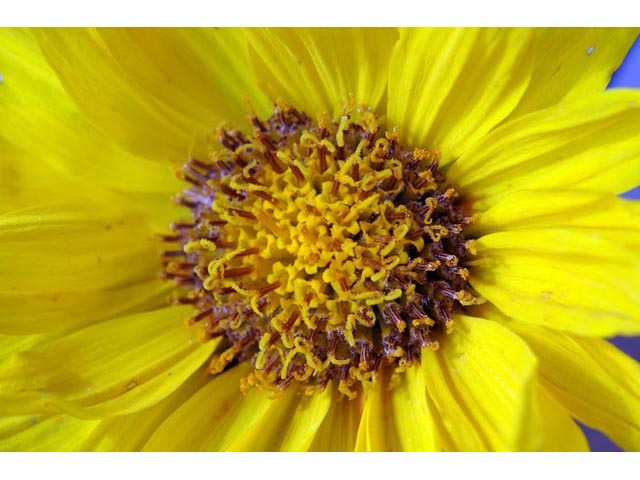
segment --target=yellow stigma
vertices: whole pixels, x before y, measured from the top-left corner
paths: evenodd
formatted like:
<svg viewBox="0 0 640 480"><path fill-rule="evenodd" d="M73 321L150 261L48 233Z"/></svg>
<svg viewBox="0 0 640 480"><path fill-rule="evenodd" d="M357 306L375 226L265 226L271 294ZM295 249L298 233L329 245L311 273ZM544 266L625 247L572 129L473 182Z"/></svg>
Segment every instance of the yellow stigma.
<svg viewBox="0 0 640 480"><path fill-rule="evenodd" d="M433 335L450 330L454 310L476 301L467 284L468 272L461 263L471 252L462 230L471 220L460 207L455 190L449 187L438 167L438 152L419 149L409 153L401 148L394 133L381 133L375 115L348 111L337 121L313 120L291 107L277 107L274 114L264 122L252 116L255 131L251 137L233 129L219 131L219 142L224 148L214 151L207 160L190 159L180 173L191 185L177 200L191 210L192 220L173 224L174 234L164 239L181 244L179 250L165 252L164 275L175 282L174 302L194 304L200 311L187 322L202 324L209 338L223 337L227 347L210 359L210 372L218 374L238 362L251 362L254 370L243 383L282 391L294 382L304 385L307 393L318 392L334 379L342 393L354 398L360 383L374 380L381 368L399 371L420 358L421 348L439 346Z"/></svg>

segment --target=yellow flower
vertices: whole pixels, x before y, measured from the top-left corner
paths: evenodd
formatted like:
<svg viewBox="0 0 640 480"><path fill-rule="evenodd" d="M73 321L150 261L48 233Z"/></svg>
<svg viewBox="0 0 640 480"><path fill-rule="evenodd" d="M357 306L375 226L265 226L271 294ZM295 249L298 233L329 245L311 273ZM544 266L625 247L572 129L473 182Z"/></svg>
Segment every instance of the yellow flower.
<svg viewBox="0 0 640 480"><path fill-rule="evenodd" d="M638 32L624 29L265 29L63 30L0 30L0 150L0 450L583 450L589 447L574 419L601 431L625 449L640 450L640 366L601 337L640 334L640 207L615 195L640 184L640 91L604 89Z"/></svg>

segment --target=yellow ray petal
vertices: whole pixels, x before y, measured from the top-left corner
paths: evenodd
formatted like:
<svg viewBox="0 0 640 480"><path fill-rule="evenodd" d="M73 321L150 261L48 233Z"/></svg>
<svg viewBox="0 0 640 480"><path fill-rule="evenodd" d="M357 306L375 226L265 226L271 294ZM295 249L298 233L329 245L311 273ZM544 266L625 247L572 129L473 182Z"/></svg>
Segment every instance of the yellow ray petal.
<svg viewBox="0 0 640 480"><path fill-rule="evenodd" d="M589 451L589 446L586 437L580 428L571 417L568 412L553 396L548 390L540 385L538 385L538 404L539 414L541 418L540 425L542 429L542 442L539 451L575 452Z"/></svg>
<svg viewBox="0 0 640 480"><path fill-rule="evenodd" d="M93 190L93 195L79 191L74 199L69 194L60 202L55 195L47 202L0 215L0 304L3 314L0 318L0 332L20 334L50 331L63 326L77 325L99 320L139 308L161 305L167 287L158 278L158 250L160 245L147 225L146 216L123 198Z"/></svg>
<svg viewBox="0 0 640 480"><path fill-rule="evenodd" d="M626 191L640 183L640 92L633 90L610 90L526 115L505 123L471 146L447 173L448 178L464 191L469 200L473 200L480 209L496 204L509 192L518 189L571 188L600 190L618 193Z"/></svg>
<svg viewBox="0 0 640 480"><path fill-rule="evenodd" d="M184 157L200 126L193 120L176 111L138 86L135 80L121 67L95 29L44 29L33 31L43 53L65 89L73 99L79 110L102 132L125 149L142 156L159 158Z"/></svg>
<svg viewBox="0 0 640 480"><path fill-rule="evenodd" d="M572 190L521 190L506 194L501 202L495 204L481 214L478 221L469 227L469 235L476 236L506 230L558 228L566 228L585 233L596 233L611 241L636 249L640 248L640 202L622 199L612 194L599 192Z"/></svg>
<svg viewBox="0 0 640 480"><path fill-rule="evenodd" d="M485 451L490 449L491 442L486 436L480 426L476 424L472 412L466 411L466 406L460 402L452 385L450 375L441 352L424 349L422 353L422 366L429 395L434 404L435 415L442 425L442 432L443 440L447 439L451 446L445 450L466 451Z"/></svg>
<svg viewBox="0 0 640 480"><path fill-rule="evenodd" d="M93 421L81 420L65 414L56 415L40 415L9 417L0 417L0 451L76 451L80 449L82 444L96 427L100 421Z"/></svg>
<svg viewBox="0 0 640 480"><path fill-rule="evenodd" d="M259 112L268 113L271 109L270 103L259 89L250 63L246 36L240 28L106 28L97 30L97 35L123 72L141 91L196 123L202 131L209 131L222 121L248 125L248 113L243 101L248 99Z"/></svg>
<svg viewBox="0 0 640 480"><path fill-rule="evenodd" d="M550 228L537 230L513 230L486 235L477 240L478 257L469 280L475 289L504 313L522 322L537 324L586 335L605 336L617 334L631 334L640 332L640 258L636 252L607 240L605 236L597 233L584 233L570 229Z"/></svg>
<svg viewBox="0 0 640 480"><path fill-rule="evenodd" d="M12 355L20 351L29 349L32 346L47 339L51 335L30 335L24 336L4 335L0 335L0 368L4 367L4 363L10 359Z"/></svg>
<svg viewBox="0 0 640 480"><path fill-rule="evenodd" d="M536 376L536 358L524 342L511 332L497 323L477 318L460 316L456 320L456 328L442 343L442 347L436 354L442 357L441 371L452 394L457 400L462 410L466 412L470 421L491 450L521 450L529 448L532 432L536 431L530 412L535 401L534 389ZM470 450L478 444L462 438L463 432L455 432L455 422L448 422L452 439L461 442L457 447Z"/></svg>
<svg viewBox="0 0 640 480"><path fill-rule="evenodd" d="M327 387L323 392L310 396L305 396L299 401L290 423L286 428L283 441L280 447L281 451L308 451L318 430L329 410L332 402L333 397L331 391L331 387Z"/></svg>
<svg viewBox="0 0 640 480"><path fill-rule="evenodd" d="M627 450L639 451L640 445L640 365L635 361L604 340L569 335L547 328L512 322L508 326L526 340L539 358L539 371L545 387L573 416L590 427L603 431L614 441Z"/></svg>
<svg viewBox="0 0 640 480"><path fill-rule="evenodd" d="M235 406L242 401L243 395L240 391L240 379L247 375L250 367L244 362L220 375L213 377L209 381L178 408L158 427L144 447L144 451L194 451L199 450L209 435L230 413Z"/></svg>
<svg viewBox="0 0 640 480"><path fill-rule="evenodd" d="M103 419L91 433L89 437L79 446L79 450L86 451L140 451L153 433L159 426L164 421L177 409L181 407L202 385L210 379L206 372L200 371L195 373L173 393L157 404L144 410L127 415Z"/></svg>
<svg viewBox="0 0 640 480"><path fill-rule="evenodd" d="M345 397L334 388L332 391L333 398L330 409L316 434L316 436L310 448L311 451L332 452L349 452L354 451L356 444L356 439L362 414L362 402L360 396L353 400L350 400Z"/></svg>
<svg viewBox="0 0 640 480"><path fill-rule="evenodd" d="M287 421L290 417L290 412L296 408L298 398L295 394L293 387L278 398L274 398L269 394L254 388L233 405L229 414L214 427L199 449L205 451L274 451L278 449L285 435Z"/></svg>
<svg viewBox="0 0 640 480"><path fill-rule="evenodd" d="M438 440L438 429L434 418L435 414L429 406L428 397L424 376L420 367L416 365L409 368L398 376L398 382L391 394L391 409L396 430L399 447L400 451L437 451L440 447Z"/></svg>
<svg viewBox="0 0 640 480"><path fill-rule="evenodd" d="M429 29L407 29L402 31L401 38L394 50L389 72L388 111L388 123L399 127L401 138L411 146L441 149L444 164L457 157L474 141L481 137L506 117L516 106L529 81L531 70L531 45L535 32L529 29L454 29L433 28Z"/></svg>
<svg viewBox="0 0 640 480"><path fill-rule="evenodd" d="M385 451L400 451L400 446L394 423L393 413L391 407L391 399L394 393L393 391L387 390L387 383L382 379L378 379L376 382L365 386L362 415L357 434L355 450L360 451L378 452Z"/></svg>
<svg viewBox="0 0 640 480"><path fill-rule="evenodd" d="M391 50L398 34L395 29L351 28L321 28L309 29L298 28L294 29L248 29L247 33L253 52L252 56L259 83L272 99L281 98L313 116L321 112L341 114L341 101L352 94L357 104L364 104L376 109L385 91L387 83L387 71Z"/></svg>
<svg viewBox="0 0 640 480"><path fill-rule="evenodd" d="M244 363L220 375L213 378L162 424L143 448L148 451L180 450L184 451L271 451L280 449L287 445L297 451L303 443L309 443L313 436L314 425L322 422L322 415L318 418L311 418L303 411L311 405L302 406L295 388L290 388L280 397L274 399L270 393L251 388L244 396L239 390L241 378L248 374L249 364ZM311 421L311 426L305 425L306 432L287 432L300 424L300 415L305 416ZM313 408L312 412L321 414L327 407ZM322 403L326 402L327 397L318 396L315 401ZM299 417L297 421L291 418L292 411L298 411L293 417Z"/></svg>
<svg viewBox="0 0 640 480"><path fill-rule="evenodd" d="M200 343L195 328L187 329L183 321L193 310L188 307L172 307L103 322L21 352L12 357L0 374L0 410L12 414L54 412L61 409L74 415L88 418L127 414L154 405L173 392L197 369L205 362L217 345L215 341Z"/></svg>
<svg viewBox="0 0 640 480"><path fill-rule="evenodd" d="M538 30L538 36L533 46L534 58L534 70L530 83L512 117L551 106L561 101L580 98L605 89L613 73L621 63L639 33L638 28L547 28Z"/></svg>
<svg viewBox="0 0 640 480"><path fill-rule="evenodd" d="M0 99L1 133L5 140L28 155L11 164L5 157L0 162L0 172L4 181L33 181L35 177L47 185L53 185L37 170L48 163L54 165L71 177L81 178L92 185L104 185L121 190L149 192L174 192L179 185L164 158L159 162L135 156L114 145L86 120L77 108L43 57L35 40L25 30L3 29L0 33L0 40L3 46L0 52L3 79ZM74 84L78 82L80 69L74 72ZM96 86L92 91L97 94L103 91ZM69 37L78 34L68 30Z"/></svg>

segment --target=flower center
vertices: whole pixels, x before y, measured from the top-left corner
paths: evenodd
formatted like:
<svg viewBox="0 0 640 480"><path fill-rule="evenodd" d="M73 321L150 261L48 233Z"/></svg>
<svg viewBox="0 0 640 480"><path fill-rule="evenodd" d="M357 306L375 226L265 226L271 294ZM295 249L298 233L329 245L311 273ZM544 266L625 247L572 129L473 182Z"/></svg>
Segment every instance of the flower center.
<svg viewBox="0 0 640 480"><path fill-rule="evenodd" d="M437 336L451 329L453 312L476 301L467 282L469 273L462 263L473 250L462 231L473 219L464 213L455 190L447 185L445 175L438 169L439 153L420 149L409 152L401 148L394 132L381 133L375 116L369 112L346 112L339 121L314 120L292 107L276 107L274 114L264 122L253 116L254 131L252 137L232 129L219 132L219 141L224 148L214 151L208 160L191 159L184 165L180 176L192 185L177 197L177 202L191 210L192 220L172 224L174 234L165 236L167 241L180 243L180 250L165 251L164 276L175 283L174 302L192 304L200 311L187 322L202 324L208 338L222 337L224 348L211 359L209 371L216 375L238 362L251 362L253 369L243 386L259 385L280 392L294 383L303 384L308 394L323 390L333 379L344 394L354 398L361 382L373 381L383 368L399 372L420 358L423 347L438 348Z"/></svg>

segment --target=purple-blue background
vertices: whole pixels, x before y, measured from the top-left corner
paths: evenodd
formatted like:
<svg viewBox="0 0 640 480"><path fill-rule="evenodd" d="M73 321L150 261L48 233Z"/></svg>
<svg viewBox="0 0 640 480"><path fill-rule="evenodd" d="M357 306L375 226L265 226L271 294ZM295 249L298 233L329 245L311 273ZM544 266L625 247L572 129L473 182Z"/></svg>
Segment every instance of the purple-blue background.
<svg viewBox="0 0 640 480"><path fill-rule="evenodd" d="M639 37L628 54L624 62L612 78L608 88L627 87L640 88L640 37ZM620 449L601 433L583 426L591 447L592 451L620 451ZM610 340L616 346L635 358L636 360L640 360L640 337L617 337ZM640 187L622 195L627 198L640 199Z"/></svg>

